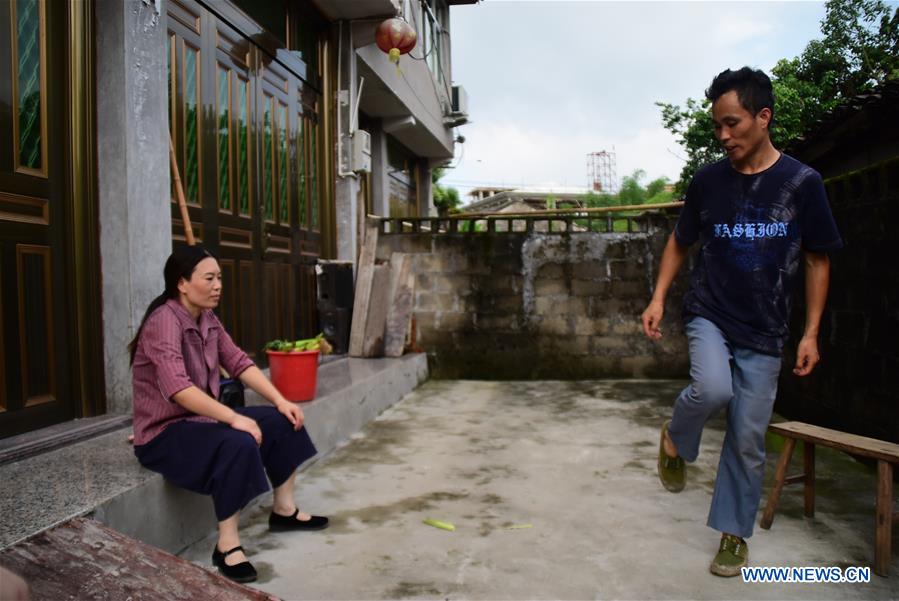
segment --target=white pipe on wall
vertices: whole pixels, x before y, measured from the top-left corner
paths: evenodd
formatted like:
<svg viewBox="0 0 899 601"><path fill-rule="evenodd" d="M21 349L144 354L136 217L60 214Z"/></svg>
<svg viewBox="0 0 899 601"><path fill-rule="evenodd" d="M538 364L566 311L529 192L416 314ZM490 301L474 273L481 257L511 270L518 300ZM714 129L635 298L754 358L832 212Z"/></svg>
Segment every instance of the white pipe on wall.
<svg viewBox="0 0 899 601"><path fill-rule="evenodd" d="M342 130L342 121L341 116L343 107L337 106L337 126L338 136L337 140L338 174L339 177L356 177L356 173L352 171L345 171L344 166L343 145L344 133ZM344 94L344 90L341 87L341 76L344 66L342 62L343 34L344 19L339 21L338 51L337 96L339 105L343 96L349 96L349 93ZM350 44L349 52L352 52L352 44ZM350 29L350 34L352 37L352 29Z"/></svg>

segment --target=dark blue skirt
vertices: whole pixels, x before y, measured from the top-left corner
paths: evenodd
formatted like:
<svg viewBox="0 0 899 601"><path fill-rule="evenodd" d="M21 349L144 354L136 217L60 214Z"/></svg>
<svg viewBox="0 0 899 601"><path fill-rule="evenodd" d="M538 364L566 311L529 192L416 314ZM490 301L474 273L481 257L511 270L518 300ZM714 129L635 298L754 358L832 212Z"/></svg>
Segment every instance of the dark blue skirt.
<svg viewBox="0 0 899 601"><path fill-rule="evenodd" d="M140 464L161 474L170 482L185 489L212 496L217 519L221 521L233 516L257 496L269 490L269 479L274 487L281 485L304 462L316 454L316 450L305 428L295 431L287 418L273 407L255 406L234 409L239 413L255 420L263 434L261 447L248 433L236 430L225 424L188 421L179 421L171 424L147 444L133 447Z"/></svg>

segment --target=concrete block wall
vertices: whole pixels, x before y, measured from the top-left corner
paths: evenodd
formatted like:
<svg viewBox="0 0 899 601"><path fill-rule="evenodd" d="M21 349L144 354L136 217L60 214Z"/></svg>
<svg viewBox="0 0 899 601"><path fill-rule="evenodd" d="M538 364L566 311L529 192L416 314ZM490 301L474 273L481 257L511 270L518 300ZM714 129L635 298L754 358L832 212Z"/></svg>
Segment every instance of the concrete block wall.
<svg viewBox="0 0 899 601"><path fill-rule="evenodd" d="M680 315L681 300L687 281L686 268L669 294L663 326L664 338L656 344L643 336L639 318L650 297L667 231L660 229L648 234L575 233L571 235L520 233L382 236L378 254L386 259L392 251L413 252L416 276L415 313L418 343L428 354L431 377L506 379L534 378L557 379L620 377L682 377L688 373L688 360Z"/></svg>
<svg viewBox="0 0 899 601"><path fill-rule="evenodd" d="M791 374L797 345L803 331L805 306L800 285L791 325L792 338L786 347L777 410L788 417L880 439L899 443L899 405L896 401L899 382L899 277L894 258L896 254L893 226L899 219L899 161L898 157L871 167L825 180L835 219L846 246L831 257L831 284L819 338L820 364L809 377L797 378Z"/></svg>

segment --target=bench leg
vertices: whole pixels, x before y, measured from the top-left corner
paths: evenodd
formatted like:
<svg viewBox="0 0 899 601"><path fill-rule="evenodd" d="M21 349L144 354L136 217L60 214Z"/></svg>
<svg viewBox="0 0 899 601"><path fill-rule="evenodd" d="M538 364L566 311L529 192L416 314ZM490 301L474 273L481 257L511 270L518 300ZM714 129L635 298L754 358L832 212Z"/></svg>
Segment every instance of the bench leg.
<svg viewBox="0 0 899 601"><path fill-rule="evenodd" d="M794 438L786 438L784 446L776 467L774 484L767 501L760 524L761 528L766 529L770 529L783 486L796 441Z"/></svg>
<svg viewBox="0 0 899 601"><path fill-rule="evenodd" d="M892 515L893 469L891 462L880 460L878 464L878 487L876 505L875 567L874 572L881 576L887 577L891 558Z"/></svg>
<svg viewBox="0 0 899 601"><path fill-rule="evenodd" d="M814 490L815 482L815 444L811 442L804 442L804 513L806 517L813 518L815 513L815 494Z"/></svg>

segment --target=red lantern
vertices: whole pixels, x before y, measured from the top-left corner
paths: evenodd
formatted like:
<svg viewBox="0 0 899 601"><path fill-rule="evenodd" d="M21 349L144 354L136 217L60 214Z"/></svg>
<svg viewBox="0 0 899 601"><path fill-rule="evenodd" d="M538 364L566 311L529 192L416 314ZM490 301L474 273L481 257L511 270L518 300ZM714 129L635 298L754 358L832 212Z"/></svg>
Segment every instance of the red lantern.
<svg viewBox="0 0 899 601"><path fill-rule="evenodd" d="M376 41L377 45L380 49L388 54L390 61L398 65L401 54L409 53L415 46L417 38L417 32L405 21L398 18L392 18L384 21L379 25L376 31Z"/></svg>

